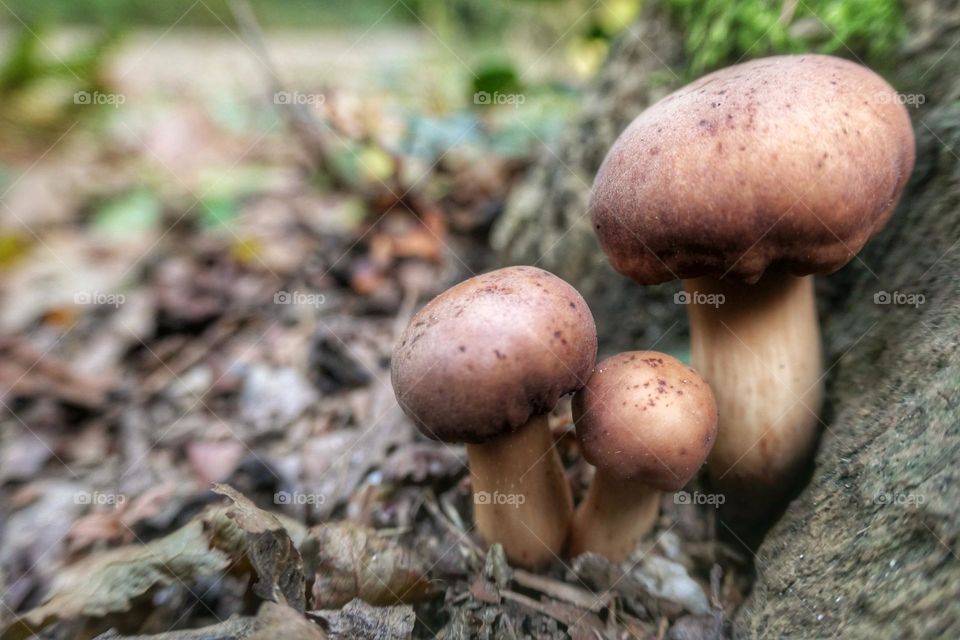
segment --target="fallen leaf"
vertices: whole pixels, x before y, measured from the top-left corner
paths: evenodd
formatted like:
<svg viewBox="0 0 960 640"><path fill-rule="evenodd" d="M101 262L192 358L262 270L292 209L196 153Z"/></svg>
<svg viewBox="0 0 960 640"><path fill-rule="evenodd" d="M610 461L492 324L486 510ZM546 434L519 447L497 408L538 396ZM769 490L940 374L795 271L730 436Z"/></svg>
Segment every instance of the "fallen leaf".
<svg viewBox="0 0 960 640"><path fill-rule="evenodd" d="M674 622L667 636L668 640L721 640L725 637L723 621L717 615L685 615Z"/></svg>
<svg viewBox="0 0 960 640"><path fill-rule="evenodd" d="M316 390L293 368L274 368L258 365L250 367L246 376L241 394L240 407L242 417L252 425L257 432L262 432L279 429L291 423L317 401Z"/></svg>
<svg viewBox="0 0 960 640"><path fill-rule="evenodd" d="M94 232L104 237L123 242L131 236L135 237L155 230L160 220L162 212L162 205L156 195L146 190L137 190L122 196L105 204L94 213L93 220L93 228Z"/></svg>
<svg viewBox="0 0 960 640"><path fill-rule="evenodd" d="M660 556L648 554L631 567L618 565L597 554L586 553L574 559L572 565L574 573L592 590L599 593L609 590L613 591L627 607L643 618L654 619L661 615L666 615L672 619L678 617L685 610L696 615L710 612L710 605L704 590L688 573L684 566Z"/></svg>
<svg viewBox="0 0 960 640"><path fill-rule="evenodd" d="M227 512L227 516L235 522L246 535L247 541L246 555L258 579L252 590L259 597L265 600L285 604L297 611L303 612L306 607L306 590L302 558L287 530L276 516L260 509L244 496L228 485L214 485L213 491L229 498L234 504Z"/></svg>
<svg viewBox="0 0 960 640"><path fill-rule="evenodd" d="M633 570L632 574L656 597L681 605L688 611L696 615L707 614L710 610L710 605L702 587L690 576L683 565L659 556L647 555L641 561Z"/></svg>
<svg viewBox="0 0 960 640"><path fill-rule="evenodd" d="M444 482L454 480L463 473L466 467L466 460L463 451L440 443L432 442L413 442L399 447L385 460L381 468L384 482L392 484Z"/></svg>
<svg viewBox="0 0 960 640"><path fill-rule="evenodd" d="M17 611L33 593L47 593L50 585L59 573L64 554L63 540L70 528L70 524L83 508L75 497L84 486L61 480L41 480L24 485L11 496L9 505L0 517L3 521L3 533L0 537L0 564L3 568L3 594L0 612Z"/></svg>
<svg viewBox="0 0 960 640"><path fill-rule="evenodd" d="M35 429L31 431L21 430L6 434L6 440L0 451L0 485L12 480L17 481L27 480L34 476L53 455L55 445L53 438L42 432Z"/></svg>
<svg viewBox="0 0 960 640"><path fill-rule="evenodd" d="M155 587L180 583L188 584L200 577L214 575L224 570L230 562L225 555L210 547L201 520L194 520L169 535L146 544L121 547L87 558L62 570L56 578L52 590L45 603L16 617L2 628L0 640L22 640L35 634L55 621L84 617L95 618L129 610L132 600Z"/></svg>
<svg viewBox="0 0 960 640"><path fill-rule="evenodd" d="M198 629L172 631L158 634L129 636L122 635L112 630L97 636L94 640L248 640L253 630L256 618L247 616L234 616L218 624Z"/></svg>
<svg viewBox="0 0 960 640"><path fill-rule="evenodd" d="M432 585L426 574L425 563L411 552L375 530L341 522L312 527L301 548L308 574L313 576L313 595L315 607L339 608L357 597L378 607L420 601L432 593Z"/></svg>
<svg viewBox="0 0 960 640"><path fill-rule="evenodd" d="M12 332L21 331L48 311L57 310L68 315L81 315L99 306L114 308L122 304L128 275L149 245L140 240L121 243L94 243L84 236L66 231L46 233L42 242L21 258L0 283L0 291L7 300L16 300L17 304L5 304L0 312L0 329Z"/></svg>
<svg viewBox="0 0 960 640"><path fill-rule="evenodd" d="M303 616L301 612L296 611L287 606L268 601L262 604L254 622L253 633L245 640L326 640L328 636L320 627Z"/></svg>
<svg viewBox="0 0 960 640"><path fill-rule="evenodd" d="M132 500L124 500L111 509L94 511L83 516L74 522L67 537L68 548L73 552L86 548L97 542L105 542L116 541L131 542L134 536L133 529L138 523L156 516L168 505L176 493L175 483L167 482L150 488Z"/></svg>
<svg viewBox="0 0 960 640"><path fill-rule="evenodd" d="M322 619L326 624L331 640L406 640L411 638L416 620L415 612L411 606L374 607L356 598L340 610L332 611L314 611L309 614Z"/></svg>

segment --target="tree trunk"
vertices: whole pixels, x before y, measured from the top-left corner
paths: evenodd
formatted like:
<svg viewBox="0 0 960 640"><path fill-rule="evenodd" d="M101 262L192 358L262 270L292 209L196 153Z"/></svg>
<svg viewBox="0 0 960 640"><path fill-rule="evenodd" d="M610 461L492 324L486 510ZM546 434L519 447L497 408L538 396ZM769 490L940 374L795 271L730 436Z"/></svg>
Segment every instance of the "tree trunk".
<svg viewBox="0 0 960 640"><path fill-rule="evenodd" d="M818 279L818 300L828 368L824 433L810 482L756 551L757 583L734 620L737 637L960 637L960 274L960 77L960 10L954 1L922 0L905 4L911 36L890 79L905 94L923 95L925 103L910 110L917 137L917 166L908 188L888 227L839 273ZM672 304L672 288L642 288L612 274L584 219L589 186L606 149L631 118L677 83L656 58L678 67L683 57L674 32L650 10L612 53L580 119L566 138L549 152L510 204L494 238L506 262L535 262L564 276L585 292L597 316L602 350L648 347L666 330L669 334L655 348L683 348L687 337L672 324L685 325L682 306Z"/></svg>
<svg viewBox="0 0 960 640"><path fill-rule="evenodd" d="M660 351L686 347L686 330L680 307L666 303L680 288L678 283L642 288L611 270L591 228L587 208L592 180L609 147L630 121L646 107L682 85L683 52L680 36L660 12L659 2L645 2L642 17L624 33L614 45L608 59L585 100L583 113L563 137L543 150L537 164L524 183L514 191L491 239L504 264L536 264L576 284L596 314L600 336L612 337L609 344L618 348L650 348L660 336L667 335L656 346ZM612 314L623 307L625 300L633 301L627 306L648 308L644 314ZM647 299L657 303L648 306ZM612 313L596 313L602 309Z"/></svg>

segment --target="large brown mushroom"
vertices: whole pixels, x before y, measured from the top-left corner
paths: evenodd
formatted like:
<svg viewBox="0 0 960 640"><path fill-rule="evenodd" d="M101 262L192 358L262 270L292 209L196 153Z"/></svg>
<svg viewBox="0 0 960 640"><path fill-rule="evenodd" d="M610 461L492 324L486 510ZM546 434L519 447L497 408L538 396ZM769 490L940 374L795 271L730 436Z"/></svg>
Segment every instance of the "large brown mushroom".
<svg viewBox="0 0 960 640"><path fill-rule="evenodd" d="M669 355L650 351L620 353L599 363L587 384L574 396L573 410L578 439L585 459L597 468L587 495L575 513L568 550L574 556L589 551L599 553L615 561L624 560L652 528L659 514L660 491L676 491L684 487L703 465L714 443L717 425L717 409L711 389L695 371Z"/></svg>
<svg viewBox="0 0 960 640"><path fill-rule="evenodd" d="M395 349L392 364L392 382L400 406L426 436L446 442L466 442L474 494L476 525L486 542L501 542L509 560L529 568L543 565L559 553L567 535L572 512L571 494L546 418L561 396L579 390L589 377L595 363L597 344L595 322L584 300L572 286L548 272L532 267L510 267L474 277L452 288L428 303L412 320Z"/></svg>
<svg viewBox="0 0 960 640"><path fill-rule="evenodd" d="M613 145L596 177L591 205L593 227L613 267L643 285L682 279L686 292L677 299L687 304L692 336L692 362L715 391L721 418L718 439L707 467L714 483L735 494L769 497L772 503L794 482L801 467L808 463L816 442L822 393L821 347L811 274L833 272L846 264L889 219L914 166L914 139L909 117L893 88L871 70L844 60L820 54L764 58L714 72L671 94L638 116Z"/></svg>

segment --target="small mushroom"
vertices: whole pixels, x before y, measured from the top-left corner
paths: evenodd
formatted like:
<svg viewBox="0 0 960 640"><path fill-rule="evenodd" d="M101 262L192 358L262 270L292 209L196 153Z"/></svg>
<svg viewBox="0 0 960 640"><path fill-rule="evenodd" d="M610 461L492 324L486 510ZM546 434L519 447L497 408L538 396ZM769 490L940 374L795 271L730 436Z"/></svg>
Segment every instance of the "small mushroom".
<svg viewBox="0 0 960 640"><path fill-rule="evenodd" d="M532 569L547 563L560 552L567 535L573 508L570 489L545 415L553 409L561 396L581 389L596 363L597 338L594 320L582 296L566 282L539 268L521 266L502 269L469 279L434 298L412 320L394 350L391 381L400 406L426 436L446 442L466 442L473 488L477 530L488 543L499 542L512 562Z"/></svg>
<svg viewBox="0 0 960 640"><path fill-rule="evenodd" d="M578 439L585 459L597 468L584 500L575 513L568 550L574 556L590 551L599 553L614 561L624 560L652 528L658 516L661 491L677 491L687 484L705 462L714 442L717 425L717 409L711 388L694 370L669 355L651 351L620 353L599 363L587 384L573 398L573 412Z"/></svg>
<svg viewBox="0 0 960 640"><path fill-rule="evenodd" d="M721 419L717 443L707 465L714 485L739 496L766 498L768 506L778 503L794 486L811 459L819 431L823 370L812 274L831 273L846 264L888 221L914 167L914 135L906 110L893 88L870 69L845 60L819 54L763 58L714 72L669 95L637 117L612 146L596 177L590 210L595 232L613 267L643 285L681 279L686 290L677 301L687 304L692 340L692 362L715 391Z"/></svg>

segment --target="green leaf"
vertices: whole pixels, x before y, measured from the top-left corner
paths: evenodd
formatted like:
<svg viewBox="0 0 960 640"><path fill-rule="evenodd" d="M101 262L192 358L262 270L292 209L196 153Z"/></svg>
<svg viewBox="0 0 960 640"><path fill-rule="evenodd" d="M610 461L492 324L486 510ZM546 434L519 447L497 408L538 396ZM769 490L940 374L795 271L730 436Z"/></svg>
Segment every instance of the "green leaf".
<svg viewBox="0 0 960 640"><path fill-rule="evenodd" d="M140 235L156 229L161 218L162 206L155 194L144 190L139 190L124 195L107 203L95 211L92 222L94 231L100 234L116 237Z"/></svg>
<svg viewBox="0 0 960 640"><path fill-rule="evenodd" d="M477 94L491 96L495 94L517 94L522 92L522 83L513 65L508 62L491 62L480 67L472 83L473 103L480 105L491 105L496 101L477 99Z"/></svg>
<svg viewBox="0 0 960 640"><path fill-rule="evenodd" d="M201 203L200 226L206 230L222 229L230 225L236 218L238 214L238 207L233 199L222 197L212 197L204 199Z"/></svg>

